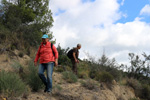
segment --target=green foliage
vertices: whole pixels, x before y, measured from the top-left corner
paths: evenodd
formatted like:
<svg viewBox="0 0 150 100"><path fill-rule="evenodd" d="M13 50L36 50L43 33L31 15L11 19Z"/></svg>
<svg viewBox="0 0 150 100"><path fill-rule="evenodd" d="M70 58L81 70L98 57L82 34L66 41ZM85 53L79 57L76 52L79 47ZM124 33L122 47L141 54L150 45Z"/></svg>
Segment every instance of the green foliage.
<svg viewBox="0 0 150 100"><path fill-rule="evenodd" d="M18 56L22 58L24 56L23 52L19 52Z"/></svg>
<svg viewBox="0 0 150 100"><path fill-rule="evenodd" d="M90 79L89 79L85 81L81 81L81 85L86 88L90 90L96 90L98 88L98 84L92 80Z"/></svg>
<svg viewBox="0 0 150 100"><path fill-rule="evenodd" d="M17 74L9 72L3 71L1 71L0 74L0 93L4 94L6 97L12 97L19 96L26 92L27 92L27 87L20 78Z"/></svg>
<svg viewBox="0 0 150 100"><path fill-rule="evenodd" d="M137 79L131 78L127 80L127 85L133 88L133 89L137 89L141 88L141 84Z"/></svg>
<svg viewBox="0 0 150 100"><path fill-rule="evenodd" d="M69 66L65 66L64 65L65 71L72 71L72 68Z"/></svg>
<svg viewBox="0 0 150 100"><path fill-rule="evenodd" d="M65 70L66 69L62 66L57 66L59 67L55 68L55 71L58 72L64 72Z"/></svg>
<svg viewBox="0 0 150 100"><path fill-rule="evenodd" d="M110 73L116 81L118 81L122 79L123 75L123 71L116 69L118 68L107 66L105 70L105 71Z"/></svg>
<svg viewBox="0 0 150 100"><path fill-rule="evenodd" d="M145 99L150 100L150 85L144 84L142 87L142 98Z"/></svg>
<svg viewBox="0 0 150 100"><path fill-rule="evenodd" d="M13 1L9 0L2 0L2 12L5 13L1 16L0 17L0 38L5 42L3 42L5 46L5 43L7 43L11 45L7 47L3 47L6 49L12 49L12 50L17 49L21 49L28 48L25 46L33 46L35 47L39 45L41 41L41 36L43 35L43 31L44 33L48 33L53 34L48 30L54 25L52 25L53 21L51 10L49 10L49 0L17 0ZM50 40L51 39L53 38L52 34Z"/></svg>
<svg viewBox="0 0 150 100"><path fill-rule="evenodd" d="M135 53L129 53L129 57L131 65L132 66L127 66L123 65L121 66L122 68L123 69L127 71L128 71L128 76L131 77L138 79L142 79L141 82L145 76L147 80L149 73L150 75L150 56L149 56L144 53L142 54L143 58L142 58L138 55L133 54Z"/></svg>
<svg viewBox="0 0 150 100"><path fill-rule="evenodd" d="M70 48L65 49L62 49L60 45L60 43L57 48L59 54L58 63L59 65L63 65L72 66L71 64L71 60L67 57L67 53L69 49Z"/></svg>
<svg viewBox="0 0 150 100"><path fill-rule="evenodd" d="M108 58L104 53L101 57L101 58L98 59L98 64L102 66L116 67L117 65L116 64L116 60L113 58L112 60Z"/></svg>
<svg viewBox="0 0 150 100"><path fill-rule="evenodd" d="M137 79L131 78L127 80L127 85L131 87L135 90L135 95L139 97L141 97L142 93L141 88L142 90L142 85L141 84Z"/></svg>
<svg viewBox="0 0 150 100"><path fill-rule="evenodd" d="M90 70L88 64L85 62L80 62L78 65L78 72L77 76L80 78L81 78L85 79L89 77L89 72Z"/></svg>
<svg viewBox="0 0 150 100"><path fill-rule="evenodd" d="M43 84L41 80L38 75L38 67L35 67L33 63L34 62L30 62L28 66L28 70L27 68L26 72L24 72L25 76L24 77L25 82L29 85L33 92L34 90L35 92L42 88L43 86Z"/></svg>
<svg viewBox="0 0 150 100"><path fill-rule="evenodd" d="M130 98L132 99L128 99L131 100L139 100L136 98Z"/></svg>
<svg viewBox="0 0 150 100"><path fill-rule="evenodd" d="M109 59L104 53L101 57L102 58L99 58L97 62L95 59L95 58L89 55L88 56L88 57L90 61L86 61L89 65L90 66L89 69L90 67L89 77L93 79L96 78L96 79L100 79L99 77L101 76L97 74L103 72L107 72L110 73L114 80L115 79L117 81L122 80L120 79L124 76L123 75L122 76L123 72L119 70L119 67L115 60L116 59Z"/></svg>
<svg viewBox="0 0 150 100"><path fill-rule="evenodd" d="M58 64L71 66L71 60L65 55L60 55L58 60ZM58 52L59 52L59 51L58 50Z"/></svg>
<svg viewBox="0 0 150 100"><path fill-rule="evenodd" d="M59 91L63 90L62 89L62 87L61 86L57 84L57 85L54 86L54 90Z"/></svg>
<svg viewBox="0 0 150 100"><path fill-rule="evenodd" d="M112 83L113 78L114 79L112 75L108 72L100 72L102 73L97 73L95 79L98 81L109 83Z"/></svg>
<svg viewBox="0 0 150 100"><path fill-rule="evenodd" d="M66 81L70 83L74 83L77 82L78 79L76 75L71 72L67 71L66 71L62 73L63 77L63 79L67 80Z"/></svg>
<svg viewBox="0 0 150 100"><path fill-rule="evenodd" d="M127 85L132 86L130 87L134 88L135 92L135 95L143 99L149 100L150 99L149 90L150 90L149 87L150 78L148 77L150 74L150 55L148 55L144 53L143 53L141 58L139 55L135 55L134 53L129 53L129 57L131 65L132 66L128 66L122 65L121 67L127 71L129 72L127 74L130 79L127 80ZM142 85L143 84L145 85Z"/></svg>

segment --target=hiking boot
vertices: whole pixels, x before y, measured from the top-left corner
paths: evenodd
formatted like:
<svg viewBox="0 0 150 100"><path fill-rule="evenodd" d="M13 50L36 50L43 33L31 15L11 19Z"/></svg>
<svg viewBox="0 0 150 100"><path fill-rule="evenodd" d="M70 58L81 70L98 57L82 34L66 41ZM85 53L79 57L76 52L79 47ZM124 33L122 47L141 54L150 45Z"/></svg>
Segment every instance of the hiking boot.
<svg viewBox="0 0 150 100"><path fill-rule="evenodd" d="M48 91L46 92L50 95L52 95L52 91Z"/></svg>
<svg viewBox="0 0 150 100"><path fill-rule="evenodd" d="M45 92L47 92L46 88L44 91Z"/></svg>
<svg viewBox="0 0 150 100"><path fill-rule="evenodd" d="M46 86L44 92L47 92L47 88Z"/></svg>

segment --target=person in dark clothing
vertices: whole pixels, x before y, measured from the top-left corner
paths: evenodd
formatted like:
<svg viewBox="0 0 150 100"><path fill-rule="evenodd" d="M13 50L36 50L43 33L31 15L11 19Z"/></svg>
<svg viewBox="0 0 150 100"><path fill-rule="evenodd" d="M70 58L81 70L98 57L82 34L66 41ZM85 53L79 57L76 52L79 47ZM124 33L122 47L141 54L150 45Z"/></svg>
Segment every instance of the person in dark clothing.
<svg viewBox="0 0 150 100"><path fill-rule="evenodd" d="M79 63L78 57L79 55L79 49L81 48L81 44L77 44L77 47L74 48L69 51L67 56L71 59L72 65L72 71L75 72L73 73L77 75L77 63Z"/></svg>

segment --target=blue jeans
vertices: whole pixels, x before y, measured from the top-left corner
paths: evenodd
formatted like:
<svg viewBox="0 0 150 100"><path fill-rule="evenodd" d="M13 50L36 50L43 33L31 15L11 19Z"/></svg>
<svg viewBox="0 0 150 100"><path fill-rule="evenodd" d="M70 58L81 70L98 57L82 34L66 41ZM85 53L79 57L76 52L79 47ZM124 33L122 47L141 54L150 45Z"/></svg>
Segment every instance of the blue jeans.
<svg viewBox="0 0 150 100"><path fill-rule="evenodd" d="M40 79L41 77L41 79L45 86L45 91L52 91L52 76L53 72L54 62L51 62L47 63L43 63L39 65L39 74L38 72ZM47 72L47 78L45 77L44 72L46 70L47 70L46 74Z"/></svg>

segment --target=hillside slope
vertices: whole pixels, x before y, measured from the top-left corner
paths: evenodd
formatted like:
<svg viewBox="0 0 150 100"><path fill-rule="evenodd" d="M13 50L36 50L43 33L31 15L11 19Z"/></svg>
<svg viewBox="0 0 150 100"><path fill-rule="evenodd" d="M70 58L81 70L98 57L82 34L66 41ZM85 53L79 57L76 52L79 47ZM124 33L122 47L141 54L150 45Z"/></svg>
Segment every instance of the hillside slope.
<svg viewBox="0 0 150 100"><path fill-rule="evenodd" d="M112 85L112 88L110 89L103 83L99 83L102 84L98 86L92 90L90 90L85 87L84 88L80 82L81 81L80 79L79 82L75 83L68 83L64 80L62 79L62 75L59 73L55 73L53 74L54 84L53 82L54 87L59 84L59 86L63 89L59 90L55 88L54 89L52 95L50 95L46 93L42 92L44 91L42 90L39 92L30 94L27 98L27 100L130 100L131 98L135 98L134 91L132 88L125 86L121 86L117 84ZM23 98L19 100L25 100ZM82 81L86 81L87 80L82 80Z"/></svg>
<svg viewBox="0 0 150 100"><path fill-rule="evenodd" d="M57 72L54 72L53 75L53 92L51 95L43 92L42 88L39 92L30 92L26 97L26 95L16 98L16 100L130 100L131 98L135 98L134 90L130 87L126 86L122 86L117 83L114 80L112 85L103 83L100 83L96 81L87 79L79 79L78 82L74 83L69 83L62 78L62 74ZM0 55L0 70L9 70L13 71L13 68L10 66L15 62L16 62L26 65L26 62L31 58L26 55L22 56L24 57L19 57L18 55L18 51L15 51L13 56L9 57L5 54ZM92 83L97 84L94 87L90 88L82 85L83 82L87 84L89 84L89 86L91 86L94 84Z"/></svg>

